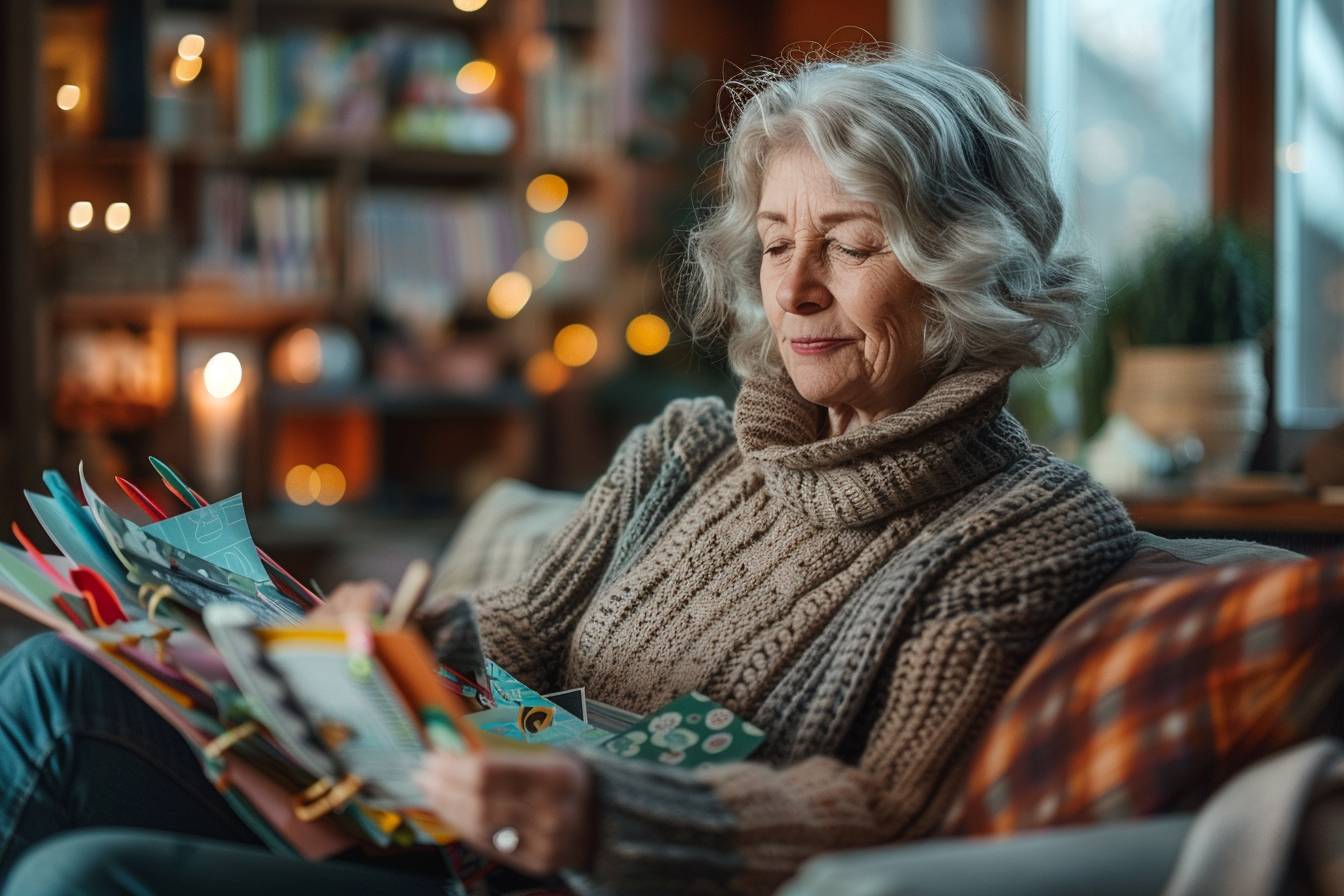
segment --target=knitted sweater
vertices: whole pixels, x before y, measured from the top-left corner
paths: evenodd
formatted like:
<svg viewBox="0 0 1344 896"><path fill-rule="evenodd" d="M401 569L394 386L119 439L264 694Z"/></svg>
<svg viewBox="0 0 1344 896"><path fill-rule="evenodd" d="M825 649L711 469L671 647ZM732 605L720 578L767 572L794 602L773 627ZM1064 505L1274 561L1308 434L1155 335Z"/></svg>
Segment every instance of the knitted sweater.
<svg viewBox="0 0 1344 896"><path fill-rule="evenodd" d="M517 585L475 597L486 653L542 692L583 685L592 697L644 714L690 690L698 690L766 730L767 738L753 761L689 771L632 763L598 750L583 751L594 775L599 815L598 847L592 867L566 875L574 889L586 893L770 892L812 855L920 836L935 830L956 791L968 749L1021 665L1055 623L1133 552L1135 533L1124 509L1081 470L1032 445L1006 410L1007 369L950 374L912 408L835 437L821 438L825 411L803 399L787 381L748 380L732 413L717 399L675 401L652 423L634 430L535 569Z"/></svg>

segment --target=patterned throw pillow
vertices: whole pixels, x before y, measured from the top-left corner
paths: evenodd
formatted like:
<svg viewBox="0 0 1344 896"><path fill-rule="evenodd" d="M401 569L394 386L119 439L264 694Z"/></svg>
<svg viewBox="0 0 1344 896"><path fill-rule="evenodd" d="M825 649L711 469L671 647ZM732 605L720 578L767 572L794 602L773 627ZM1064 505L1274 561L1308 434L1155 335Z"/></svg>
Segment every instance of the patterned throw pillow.
<svg viewBox="0 0 1344 896"><path fill-rule="evenodd" d="M972 760L965 790L946 820L945 832L959 835L1004 834L1028 829L1112 820L1193 809L1242 767L1285 746L1336 728L1344 659L1344 552L1294 562L1217 567L1171 579L1142 578L1119 583L1093 596L1055 630L1016 680Z"/></svg>

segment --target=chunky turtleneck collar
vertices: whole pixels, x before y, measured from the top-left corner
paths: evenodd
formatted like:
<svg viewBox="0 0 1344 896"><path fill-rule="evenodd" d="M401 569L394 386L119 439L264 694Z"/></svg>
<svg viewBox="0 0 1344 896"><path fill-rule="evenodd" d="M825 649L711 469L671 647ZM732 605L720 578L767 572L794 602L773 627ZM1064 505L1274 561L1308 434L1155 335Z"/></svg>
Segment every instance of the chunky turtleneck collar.
<svg viewBox="0 0 1344 896"><path fill-rule="evenodd" d="M1031 447L1024 431L1003 408L1007 396L1008 368L955 372L938 381L916 404L904 411L852 429L839 436L820 438L825 410L803 398L787 379L749 379L743 383L735 405L734 426L742 454L764 472L769 492L821 525L845 527L863 526L977 484L1008 466Z"/></svg>

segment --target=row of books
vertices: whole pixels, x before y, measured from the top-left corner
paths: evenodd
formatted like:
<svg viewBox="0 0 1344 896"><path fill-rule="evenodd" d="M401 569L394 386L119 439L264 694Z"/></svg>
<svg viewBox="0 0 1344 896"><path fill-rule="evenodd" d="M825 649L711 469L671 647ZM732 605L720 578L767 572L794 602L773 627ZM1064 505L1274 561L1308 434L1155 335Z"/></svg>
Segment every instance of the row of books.
<svg viewBox="0 0 1344 896"><path fill-rule="evenodd" d="M358 144L366 144L385 139L433 146L458 152L498 154L508 148L514 137L513 121L493 101L491 92L466 93L456 85L458 73L475 56L469 40L454 32L411 32L391 27L353 36L312 30L251 35L242 43L239 106L240 138L245 145L266 145L283 139Z"/></svg>
<svg viewBox="0 0 1344 896"><path fill-rule="evenodd" d="M321 182L296 180L254 180L233 172L213 172L203 176L199 222L200 240L187 276L198 279L229 279L239 290L274 295L310 295L326 292L335 286L337 272L333 244L334 229L329 188Z"/></svg>
<svg viewBox="0 0 1344 896"><path fill-rule="evenodd" d="M481 305L495 279L508 270L521 270L551 296L588 295L600 287L609 249L603 215L581 203L553 215L525 214L519 201L502 193L422 192L379 188L361 193L354 201L348 224L347 276L350 293L393 318L431 327L449 320L466 304ZM284 297L321 295L333 289L339 277L334 240L347 223L333 212L328 185L314 180L256 180L235 172L215 172L204 174L198 241L185 276L195 282L228 282L240 292ZM546 230L562 216L580 221L587 232L587 246L578 258L558 264L544 252Z"/></svg>
<svg viewBox="0 0 1344 896"><path fill-rule="evenodd" d="M371 304L397 319L431 326L449 319L466 302L481 303L495 278L514 267L528 244L519 204L500 194L427 194L389 190L367 193L356 202L352 225L350 282L356 295L367 297Z"/></svg>
<svg viewBox="0 0 1344 896"><path fill-rule="evenodd" d="M528 140L534 153L545 158L582 159L609 154L615 141L609 78L601 66L574 54L559 51L551 64L530 76L527 94Z"/></svg>

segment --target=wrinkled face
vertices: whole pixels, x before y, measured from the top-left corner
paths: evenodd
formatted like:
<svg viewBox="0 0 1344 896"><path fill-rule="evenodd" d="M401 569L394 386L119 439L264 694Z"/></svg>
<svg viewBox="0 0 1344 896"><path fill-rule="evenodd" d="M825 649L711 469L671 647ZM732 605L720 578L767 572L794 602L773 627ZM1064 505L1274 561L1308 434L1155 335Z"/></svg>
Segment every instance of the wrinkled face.
<svg viewBox="0 0 1344 896"><path fill-rule="evenodd" d="M766 166L757 220L762 247L760 283L764 309L788 373L802 397L840 413L853 413L867 420L904 410L922 397L929 384L919 370L923 347L923 289L905 272L890 249L875 205L843 191L814 153L806 146L775 152Z"/></svg>

